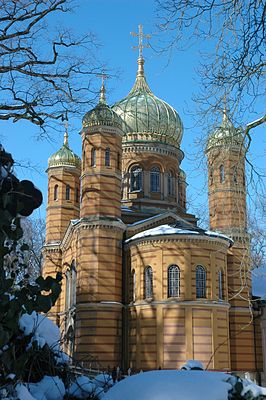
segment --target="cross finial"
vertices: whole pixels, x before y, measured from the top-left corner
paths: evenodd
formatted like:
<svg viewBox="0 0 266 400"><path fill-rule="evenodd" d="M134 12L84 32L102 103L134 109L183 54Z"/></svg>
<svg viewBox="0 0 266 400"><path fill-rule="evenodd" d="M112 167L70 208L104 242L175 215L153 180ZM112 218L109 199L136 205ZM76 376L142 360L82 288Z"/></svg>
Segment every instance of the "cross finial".
<svg viewBox="0 0 266 400"><path fill-rule="evenodd" d="M68 147L69 146L68 141L68 117L67 110L64 118L65 122L64 125L65 129L64 138L64 145Z"/></svg>
<svg viewBox="0 0 266 400"><path fill-rule="evenodd" d="M143 52L142 54L143 48L148 48L150 47L149 43L143 44L143 39L150 39L151 37L151 35L143 33L143 27L140 23L140 25L138 25L138 33L134 32L130 32L131 35L135 37L138 37L139 41L139 42L138 46L133 46L133 49L139 49L139 58L143 58Z"/></svg>
<svg viewBox="0 0 266 400"><path fill-rule="evenodd" d="M97 75L102 79L102 83L100 91L100 96L99 103L104 104L106 104L106 99L105 92L106 94L105 84L105 80L109 77L106 74L102 73Z"/></svg>

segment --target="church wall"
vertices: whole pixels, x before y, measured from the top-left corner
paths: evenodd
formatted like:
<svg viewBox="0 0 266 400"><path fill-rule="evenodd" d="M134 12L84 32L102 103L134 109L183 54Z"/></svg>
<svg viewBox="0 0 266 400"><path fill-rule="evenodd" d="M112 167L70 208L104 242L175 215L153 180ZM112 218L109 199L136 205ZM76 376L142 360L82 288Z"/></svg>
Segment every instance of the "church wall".
<svg viewBox="0 0 266 400"><path fill-rule="evenodd" d="M129 365L136 369L171 368L180 368L187 359L197 359L211 369L226 370L230 369L228 317L229 304L227 302L226 287L223 288L224 300L219 300L218 281L218 271L222 268L224 272L224 283L227 278L226 258L227 246L225 241L199 240L185 237L179 240L170 238L157 240L147 239L129 244L128 248L131 258L129 267L130 273L135 272L135 295L130 297L128 309L129 315ZM174 264L180 268L180 297L168 297L168 267ZM196 299L195 271L196 265L203 265L207 272L206 289L206 298ZM147 265L153 268L153 297L145 300L145 287L144 272ZM132 279L128 279L129 293L133 290ZM135 297L135 302L131 300Z"/></svg>
<svg viewBox="0 0 266 400"><path fill-rule="evenodd" d="M177 207L177 203L185 209L185 193L182 192L182 204L179 204L179 188L178 184L179 166L182 157L178 155L177 149L166 147L166 150L162 144L160 148L164 149L162 153L158 154L155 150L157 148L155 144L148 145L144 144L142 148L131 146L132 147L123 145L123 154L122 169L123 173L122 192L122 200L126 205L137 204L141 207L160 208L168 209ZM130 182L130 169L135 166L139 166L142 170L142 190L138 191L131 191ZM158 193L150 191L150 172L153 167L159 167L160 171L160 189ZM173 177L173 193L168 193L168 173L171 172ZM142 202L140 204L140 198Z"/></svg>
<svg viewBox="0 0 266 400"><path fill-rule="evenodd" d="M54 167L48 169L48 198L46 224L46 243L61 240L64 235L70 220L79 218L79 192L80 184L79 179L80 170L73 167ZM68 201L66 198L66 187L68 184L70 188L70 197ZM54 194L55 186L57 186L57 199L54 198Z"/></svg>

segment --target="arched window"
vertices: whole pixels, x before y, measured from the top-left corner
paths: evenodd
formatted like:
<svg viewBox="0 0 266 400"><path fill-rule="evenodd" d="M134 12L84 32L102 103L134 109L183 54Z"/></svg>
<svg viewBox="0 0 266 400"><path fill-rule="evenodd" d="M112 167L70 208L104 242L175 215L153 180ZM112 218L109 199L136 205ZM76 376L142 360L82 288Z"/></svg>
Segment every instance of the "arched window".
<svg viewBox="0 0 266 400"><path fill-rule="evenodd" d="M96 166L96 148L93 147L91 150L91 166L94 167Z"/></svg>
<svg viewBox="0 0 266 400"><path fill-rule="evenodd" d="M75 261L72 261L70 268L67 270L66 275L66 285L65 302L65 306L66 310L68 310L76 304L76 272Z"/></svg>
<svg viewBox="0 0 266 400"><path fill-rule="evenodd" d="M213 185L213 167L211 167L209 171L209 184L212 185Z"/></svg>
<svg viewBox="0 0 266 400"><path fill-rule="evenodd" d="M79 202L79 190L77 187L75 190L75 201L78 202Z"/></svg>
<svg viewBox="0 0 266 400"><path fill-rule="evenodd" d="M144 283L144 295L146 299L151 298L152 298L153 294L153 272L151 267L149 266L145 268L145 272L144 277L145 278Z"/></svg>
<svg viewBox="0 0 266 400"><path fill-rule="evenodd" d="M219 300L223 300L223 271L221 270L219 270L218 275L218 292Z"/></svg>
<svg viewBox="0 0 266 400"><path fill-rule="evenodd" d="M237 184L238 182L237 171L238 173L237 168L237 166L234 166L233 169L233 183Z"/></svg>
<svg viewBox="0 0 266 400"><path fill-rule="evenodd" d="M200 265L199 264L196 268L196 298L206 298L206 271L204 267Z"/></svg>
<svg viewBox="0 0 266 400"><path fill-rule="evenodd" d="M58 185L55 185L54 188L54 200L58 200Z"/></svg>
<svg viewBox="0 0 266 400"><path fill-rule="evenodd" d="M110 148L106 148L105 153L105 166L109 167L110 165Z"/></svg>
<svg viewBox="0 0 266 400"><path fill-rule="evenodd" d="M132 272L132 301L135 302L136 298L136 274L134 269Z"/></svg>
<svg viewBox="0 0 266 400"><path fill-rule="evenodd" d="M180 295L180 271L179 267L175 265L171 265L168 269L168 297L179 297Z"/></svg>
<svg viewBox="0 0 266 400"><path fill-rule="evenodd" d="M167 178L168 195L171 196L175 195L174 194L174 178L172 172L169 172Z"/></svg>
<svg viewBox="0 0 266 400"><path fill-rule="evenodd" d="M66 200L70 200L70 185L66 185Z"/></svg>
<svg viewBox="0 0 266 400"><path fill-rule="evenodd" d="M121 167L120 163L121 163L120 153L117 153L117 168L119 171Z"/></svg>
<svg viewBox="0 0 266 400"><path fill-rule="evenodd" d="M159 192L160 190L160 169L157 167L153 167L150 172L150 191L153 192Z"/></svg>
<svg viewBox="0 0 266 400"><path fill-rule="evenodd" d="M220 183L224 183L225 179L225 175L224 166L222 165L220 165L219 170L220 179Z"/></svg>
<svg viewBox="0 0 266 400"><path fill-rule="evenodd" d="M130 187L131 191L141 191L142 189L142 169L138 166L136 166L132 168L130 172Z"/></svg>

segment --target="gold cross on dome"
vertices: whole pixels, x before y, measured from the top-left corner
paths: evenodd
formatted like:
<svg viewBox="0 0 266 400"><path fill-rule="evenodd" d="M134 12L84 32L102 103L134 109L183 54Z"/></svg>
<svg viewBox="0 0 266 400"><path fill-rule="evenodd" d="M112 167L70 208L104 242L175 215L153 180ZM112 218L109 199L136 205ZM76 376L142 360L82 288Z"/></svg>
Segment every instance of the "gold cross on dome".
<svg viewBox="0 0 266 400"><path fill-rule="evenodd" d="M130 32L131 35L135 37L138 37L139 41L139 42L138 46L133 46L133 49L139 49L139 58L142 58L143 56L142 52L143 48L148 48L150 47L149 43L143 44L143 40L144 38L149 40L151 37L151 35L143 33L143 27L140 23L140 25L138 25L138 29L139 29L138 33L134 32Z"/></svg>
<svg viewBox="0 0 266 400"><path fill-rule="evenodd" d="M102 81L102 86L106 85L105 84L105 80L109 77L105 74L103 73L99 73L101 74L97 74L100 79L101 77Z"/></svg>

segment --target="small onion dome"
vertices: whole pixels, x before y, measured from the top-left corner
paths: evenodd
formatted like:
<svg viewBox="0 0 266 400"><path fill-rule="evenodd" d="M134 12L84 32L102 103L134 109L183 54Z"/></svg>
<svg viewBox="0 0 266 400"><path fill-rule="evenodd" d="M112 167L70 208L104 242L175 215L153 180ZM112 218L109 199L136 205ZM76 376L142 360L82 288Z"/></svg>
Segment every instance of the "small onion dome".
<svg viewBox="0 0 266 400"><path fill-rule="evenodd" d="M240 147L246 144L244 142L244 137L241 129L233 127L234 126L228 117L226 110L223 110L223 117L221 125L211 134L209 135L206 146L206 150L207 152L210 148L224 146L238 146Z"/></svg>
<svg viewBox="0 0 266 400"><path fill-rule="evenodd" d="M103 84L100 91L100 97L99 102L96 107L91 110L84 115L82 123L84 129L85 128L91 126L99 125L119 127L121 130L122 128L123 122L119 115L107 105L106 101L105 92L105 88Z"/></svg>
<svg viewBox="0 0 266 400"><path fill-rule="evenodd" d="M138 59L138 70L134 86L125 98L113 105L112 109L118 114L120 115L124 122L124 126L125 134L132 133L139 133L137 140L149 141L154 140L165 142L180 147L180 145L183 133L183 124L176 110L164 101L154 95L147 84L144 72L144 59L140 56ZM151 134L148 139L146 134ZM142 132L145 135L141 136Z"/></svg>
<svg viewBox="0 0 266 400"><path fill-rule="evenodd" d="M69 147L68 140L68 136L67 131L64 135L64 143L62 147L48 159L48 168L54 167L67 166L75 167L79 168L81 164L81 160L80 159Z"/></svg>
<svg viewBox="0 0 266 400"><path fill-rule="evenodd" d="M185 182L186 182L186 173L181 169L179 170L179 174L180 180L181 180Z"/></svg>

